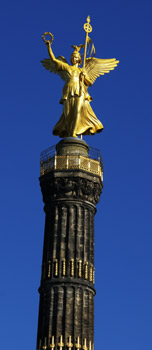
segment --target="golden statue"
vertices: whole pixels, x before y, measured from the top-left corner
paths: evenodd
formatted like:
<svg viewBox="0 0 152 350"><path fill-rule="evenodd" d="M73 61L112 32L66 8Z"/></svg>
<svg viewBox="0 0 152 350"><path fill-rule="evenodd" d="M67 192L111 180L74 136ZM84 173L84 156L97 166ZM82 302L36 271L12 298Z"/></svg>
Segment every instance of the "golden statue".
<svg viewBox="0 0 152 350"><path fill-rule="evenodd" d="M73 45L74 51L71 56L71 61L72 65L69 65L63 56L55 57L51 48L51 44L54 38L52 34L48 32L44 33L43 37L42 37L47 46L50 59L44 59L42 63L44 67L54 73L59 75L65 82L60 103L63 104L63 112L58 122L53 129L53 134L62 137L76 137L79 135L90 135L101 132L103 130L103 126L94 113L90 105L92 98L87 91L88 87L93 85L97 77L106 73L108 73L116 67L119 62L115 59L98 59L94 57L86 58L87 48L87 44L92 44L91 55L95 50L92 41L88 35L92 30L90 23L90 18L88 15L87 21L84 25L84 29L86 33L85 45L81 45L77 46ZM79 51L84 46L84 59L82 68L78 67L82 64L82 59ZM50 40L45 40L46 34L51 36Z"/></svg>

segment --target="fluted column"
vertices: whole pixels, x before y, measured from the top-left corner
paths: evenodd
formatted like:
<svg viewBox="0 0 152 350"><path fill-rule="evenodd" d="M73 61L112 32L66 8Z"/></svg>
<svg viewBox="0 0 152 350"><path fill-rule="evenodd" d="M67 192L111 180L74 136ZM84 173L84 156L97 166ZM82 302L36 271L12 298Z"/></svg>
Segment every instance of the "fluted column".
<svg viewBox="0 0 152 350"><path fill-rule="evenodd" d="M51 347L56 349L69 347L71 343L73 349L79 349L79 343L84 349L87 347L93 350L94 336L94 297L95 293L94 284L94 217L96 210L95 205L99 200L103 185L100 177L87 172L75 169L77 170L52 171L40 177L40 183L43 196L45 215L45 228L42 267L41 285L39 289L40 295L39 318L37 344L37 349L48 349Z"/></svg>

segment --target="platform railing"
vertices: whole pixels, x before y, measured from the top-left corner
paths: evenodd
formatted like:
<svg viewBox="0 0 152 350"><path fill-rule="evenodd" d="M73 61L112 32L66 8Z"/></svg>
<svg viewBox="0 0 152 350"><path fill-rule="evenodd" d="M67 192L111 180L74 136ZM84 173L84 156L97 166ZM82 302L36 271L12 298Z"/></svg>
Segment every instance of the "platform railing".
<svg viewBox="0 0 152 350"><path fill-rule="evenodd" d="M50 159L49 155L48 158L43 161L44 160L41 160L40 165L40 176L42 176L47 173L53 170L74 170L79 169L84 170L90 173L100 176L103 181L103 169L101 165L100 158L98 159L100 160L95 160L88 157L86 157L79 155L71 155L67 154L67 155L60 156L56 155Z"/></svg>

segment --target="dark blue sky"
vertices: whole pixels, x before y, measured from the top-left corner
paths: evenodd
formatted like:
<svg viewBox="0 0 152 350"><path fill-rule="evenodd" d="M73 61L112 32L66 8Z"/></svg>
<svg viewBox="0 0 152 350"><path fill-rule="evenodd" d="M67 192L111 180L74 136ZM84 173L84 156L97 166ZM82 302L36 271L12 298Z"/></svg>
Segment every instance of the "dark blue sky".
<svg viewBox="0 0 152 350"><path fill-rule="evenodd" d="M0 260L1 272L0 300L1 306L0 318L1 330L0 347L15 350L35 350L39 300L38 291L40 277L44 227L44 218L42 198L39 186L39 156L41 151L58 142L60 138L52 136L52 129L62 113L62 107L59 103L63 84L59 77L49 73L42 67L40 60L49 56L41 37L45 31L51 31L54 35L53 49L56 56L63 55L69 61L72 50L70 45L84 43L85 37L83 26L89 13L93 30L91 34L96 50L96 58L116 58L120 60L119 66L111 73L98 79L89 91L93 97L92 108L105 127L102 134L84 138L90 146L101 149L104 162L104 188L96 216L95 226L96 284L97 294L95 298L95 348L107 350L152 350L152 186L152 112L152 90L151 86L152 76L152 4L151 0L83 1L20 1L3 1L0 6L0 31L1 41L0 90L1 102L0 106L1 126L1 246Z"/></svg>

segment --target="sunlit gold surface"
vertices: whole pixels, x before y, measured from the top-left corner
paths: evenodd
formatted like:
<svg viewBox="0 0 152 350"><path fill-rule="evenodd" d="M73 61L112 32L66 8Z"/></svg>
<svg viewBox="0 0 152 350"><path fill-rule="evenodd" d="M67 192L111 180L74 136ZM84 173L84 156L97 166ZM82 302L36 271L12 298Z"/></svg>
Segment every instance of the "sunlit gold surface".
<svg viewBox="0 0 152 350"><path fill-rule="evenodd" d="M92 26L90 24L90 16L88 16L87 19L87 23L85 23L83 27L86 33L88 33L92 32Z"/></svg>
<svg viewBox="0 0 152 350"><path fill-rule="evenodd" d="M67 346L69 350L71 350L73 346L72 342L71 341L71 336L69 336L69 341L67 342Z"/></svg>
<svg viewBox="0 0 152 350"><path fill-rule="evenodd" d="M93 280L93 266L91 264L90 269L89 277L91 283Z"/></svg>
<svg viewBox="0 0 152 350"><path fill-rule="evenodd" d="M63 350L62 349L64 346L63 340L63 336L61 335L59 340L60 340L58 344L59 350Z"/></svg>
<svg viewBox="0 0 152 350"><path fill-rule="evenodd" d="M88 262L86 262L85 265L85 276L84 274L85 279L88 279Z"/></svg>
<svg viewBox="0 0 152 350"><path fill-rule="evenodd" d="M63 259L62 272L63 276L67 275L66 274L66 259L65 258Z"/></svg>
<svg viewBox="0 0 152 350"><path fill-rule="evenodd" d="M54 38L53 34L49 32L45 32L42 36L42 38L45 43L50 42L50 45L54 39ZM46 35L52 36L51 37L51 38L52 39L48 40L45 39Z"/></svg>
<svg viewBox="0 0 152 350"><path fill-rule="evenodd" d="M81 349L80 338L78 335L77 339L77 343L75 345L76 349L79 350Z"/></svg>
<svg viewBox="0 0 152 350"><path fill-rule="evenodd" d="M70 269L71 277L74 277L74 259L72 258L70 262L71 264Z"/></svg>
<svg viewBox="0 0 152 350"><path fill-rule="evenodd" d="M55 156L53 159L55 160L52 163L52 158L44 162L41 161L41 165L40 174L42 176L52 170L61 170L68 169L66 170L75 169L81 169L86 171L97 175L101 177L102 181L103 179L103 173L101 167L100 162L89 158L84 157L79 155L79 156L72 155L70 156L67 155L63 156Z"/></svg>
<svg viewBox="0 0 152 350"><path fill-rule="evenodd" d="M58 259L55 259L55 275L57 278L58 274Z"/></svg>
<svg viewBox="0 0 152 350"><path fill-rule="evenodd" d="M92 40L87 36L92 30L90 23L90 18L88 15L87 21L84 25L84 29L86 33L83 68L79 67L82 61L79 51L84 45L74 46L75 50L71 57L71 61L72 65L69 65L63 56L56 58L52 50L51 45L53 38L53 34L49 32L44 33L43 39L47 46L50 59L44 59L42 62L43 66L49 71L59 75L65 82L60 103L63 104L63 112L60 119L53 129L53 134L62 137L77 137L77 135L89 135L101 132L103 128L102 123L98 120L91 107L90 102L92 99L87 90L89 86L92 86L98 76L108 73L116 67L119 61L115 59L97 59L93 57L86 58L87 48L87 43ZM51 36L51 40L46 40L46 34Z"/></svg>
<svg viewBox="0 0 152 350"><path fill-rule="evenodd" d="M86 338L84 340L83 348L82 346L83 350L88 350Z"/></svg>
<svg viewBox="0 0 152 350"><path fill-rule="evenodd" d="M69 272L69 267L70 269L70 275L71 277L82 278L84 277L94 284L94 268L92 264L88 265L90 264L87 262L83 263L82 260L80 260L76 261L76 260L72 258L70 261L71 262L67 262L65 258L62 261L62 277L65 277L67 274L67 269ZM55 259L54 264L53 266L53 261L49 260L48 262L43 264L43 269L42 280L45 280L46 278L50 279L52 274L52 276L53 278L59 276L59 263L57 259ZM54 269L50 268L54 266ZM89 271L89 275L88 273Z"/></svg>
<svg viewBox="0 0 152 350"><path fill-rule="evenodd" d="M60 341L56 344L54 340L55 340L53 335L51 338L51 341L49 338L45 337L44 340L44 344L42 347L42 340L40 339L39 343L38 350L42 350L41 349L45 350L49 348L53 350L56 346L57 345L59 350L62 350L64 347L64 342L63 335L60 335L59 340ZM94 345L90 340L88 343L89 347L87 347L87 340L85 337L83 340L83 346L81 346L80 341L80 336L78 336L76 340L75 347L78 350L82 349L85 350L92 350L94 349ZM69 336L68 339L67 343L65 347L65 349L71 350L73 348L72 337L73 336ZM49 347L48 348L47 343L50 341ZM73 340L74 342L74 339Z"/></svg>
<svg viewBox="0 0 152 350"><path fill-rule="evenodd" d="M93 284L95 284L95 269L93 269Z"/></svg>
<svg viewBox="0 0 152 350"><path fill-rule="evenodd" d="M82 277L82 260L79 260L78 265L78 277Z"/></svg>
<svg viewBox="0 0 152 350"><path fill-rule="evenodd" d="M54 336L53 335L51 339L52 343L50 343L50 348L53 350L55 346L54 340Z"/></svg>

